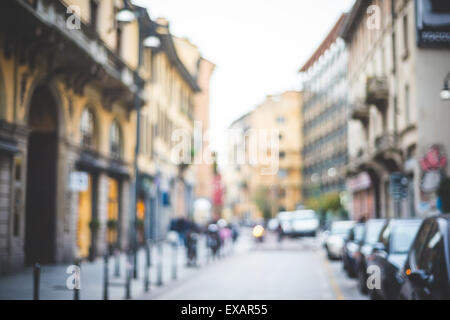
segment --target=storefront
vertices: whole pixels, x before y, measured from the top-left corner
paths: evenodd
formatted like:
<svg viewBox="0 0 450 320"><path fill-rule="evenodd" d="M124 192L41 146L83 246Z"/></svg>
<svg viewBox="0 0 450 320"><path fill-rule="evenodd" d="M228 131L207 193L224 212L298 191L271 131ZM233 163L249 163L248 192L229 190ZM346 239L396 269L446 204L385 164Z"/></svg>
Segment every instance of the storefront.
<svg viewBox="0 0 450 320"><path fill-rule="evenodd" d="M356 176L348 179L347 184L348 189L352 195L353 201L352 203L353 207L353 212L352 216L354 220L359 220L363 218L368 219L373 218L376 216L374 187L370 175L366 172L362 172Z"/></svg>

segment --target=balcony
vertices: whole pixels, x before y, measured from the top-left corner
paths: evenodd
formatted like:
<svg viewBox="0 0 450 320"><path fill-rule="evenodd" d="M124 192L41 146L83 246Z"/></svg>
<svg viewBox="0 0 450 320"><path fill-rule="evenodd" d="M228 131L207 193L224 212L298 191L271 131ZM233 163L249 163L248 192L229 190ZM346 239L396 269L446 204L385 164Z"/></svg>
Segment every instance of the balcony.
<svg viewBox="0 0 450 320"><path fill-rule="evenodd" d="M370 116L370 110L368 105L364 104L356 104L352 106L351 111L351 115L352 119L361 121L365 127L366 126L367 126L369 122Z"/></svg>
<svg viewBox="0 0 450 320"><path fill-rule="evenodd" d="M392 134L384 134L380 136L378 136L375 140L375 152L378 153L382 153L391 150L395 150L397 147L398 138L396 135Z"/></svg>
<svg viewBox="0 0 450 320"><path fill-rule="evenodd" d="M101 93L105 108L111 108L113 103L118 102L124 105L129 111L133 106L134 96L136 92L136 81L142 81L132 68L125 63L122 58L110 49L102 40L92 26L79 20L79 27L72 29L67 28L68 13L66 4L61 1L37 0L33 2L15 0L13 1L3 1L0 5L0 31L7 31L4 43L5 56L10 57L15 49L20 51L20 63L33 69L40 65L46 65L47 78L51 79L57 77L63 80L68 88L81 95L87 85L92 85L98 88Z"/></svg>
<svg viewBox="0 0 450 320"><path fill-rule="evenodd" d="M381 112L385 111L388 104L389 96L389 89L387 77L368 77L366 85L366 105L375 105Z"/></svg>

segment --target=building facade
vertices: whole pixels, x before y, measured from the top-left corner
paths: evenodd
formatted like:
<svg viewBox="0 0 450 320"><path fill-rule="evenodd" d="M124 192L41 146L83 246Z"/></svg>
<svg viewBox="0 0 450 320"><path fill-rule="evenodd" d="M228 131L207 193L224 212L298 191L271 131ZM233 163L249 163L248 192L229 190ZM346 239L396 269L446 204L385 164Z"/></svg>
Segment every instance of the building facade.
<svg viewBox="0 0 450 320"><path fill-rule="evenodd" d="M354 218L421 216L436 210L436 193L440 180L449 172L444 163L449 148L450 134L447 125L450 115L448 103L441 101L439 96L443 80L449 72L450 50L449 42L450 22L449 6L443 2L427 0L384 1L356 1L350 13L342 34L349 48L349 99L351 107L349 125L349 147L350 161L348 169L348 184L353 196ZM428 165L430 159L437 159L437 165Z"/></svg>
<svg viewBox="0 0 450 320"><path fill-rule="evenodd" d="M211 62L203 58L199 61L197 81L201 91L194 96L194 119L196 122L196 129L195 133L198 141L196 148L197 151L195 157L195 173L196 177L195 194L195 199L206 199L211 202L211 198L213 193L213 189L212 185L214 174L214 158L210 146L209 136L210 96L210 86L211 78L215 69L215 65ZM202 135L200 140L198 136Z"/></svg>
<svg viewBox="0 0 450 320"><path fill-rule="evenodd" d="M295 91L287 91L278 95L268 96L265 101L254 109L251 114L251 126L252 134L258 134L257 144L258 156L257 161L251 161L251 174L248 182L251 201L259 198L263 192L267 192L267 196L271 203L271 216L274 217L279 211L294 211L302 202L301 187L302 176L301 172L302 162L301 152L302 138L301 129L302 93ZM277 146L268 144L267 157L263 157L261 152L265 153L265 137L260 135L263 131L268 135L277 132ZM251 154L253 147L250 142L249 149ZM263 217L263 212L258 213ZM275 170L271 172L270 168Z"/></svg>
<svg viewBox="0 0 450 320"><path fill-rule="evenodd" d="M303 137L304 141L302 150L303 162L303 195L305 199L317 198L328 193L339 193L345 190L345 172L348 159L347 148L347 71L348 55L345 43L338 35L346 19L346 15L342 15L320 46L307 62L300 70L304 92L303 105Z"/></svg>
<svg viewBox="0 0 450 320"><path fill-rule="evenodd" d="M228 157L229 161L225 181L227 206L232 208L236 216L242 219L251 219L273 217L280 211L294 210L302 203L301 186L301 156L300 152L302 143L301 122L302 94L296 91L287 91L278 95L268 96L266 100L249 113L234 122L230 127L230 133ZM261 202L267 203L267 207L263 213Z"/></svg>
<svg viewBox="0 0 450 320"><path fill-rule="evenodd" d="M249 184L251 168L248 162L248 142L247 133L251 126L251 113L247 113L234 121L229 127L229 136L227 140L227 161L224 173L225 195L225 207L226 211L231 212L233 216L242 221L247 221L256 218L254 206L250 199Z"/></svg>
<svg viewBox="0 0 450 320"><path fill-rule="evenodd" d="M109 248L127 248L128 242L130 207L130 183L133 178L132 166L135 142L135 130L136 116L133 105L136 91L136 79L142 78L138 66L138 24L134 22L125 25L114 22L115 13L123 6L123 1L5 1L0 4L0 150L1 199L0 220L0 273L12 272L28 264L73 262L74 258L92 258L105 252Z"/></svg>
<svg viewBox="0 0 450 320"><path fill-rule="evenodd" d="M148 214L151 237L157 239L163 238L169 226L171 219L191 217L194 197L195 179L193 151L194 121L194 97L201 92L197 82L198 66L197 62L201 59L200 53L196 47L182 39L177 38L171 34L168 21L164 19L156 19L158 26L157 31L162 45L156 50L150 51L147 57L152 71L151 81L146 84L145 95L149 102L142 112L141 127L141 153L139 159L139 167L146 182L140 182L145 187L141 193L142 203L146 204Z"/></svg>

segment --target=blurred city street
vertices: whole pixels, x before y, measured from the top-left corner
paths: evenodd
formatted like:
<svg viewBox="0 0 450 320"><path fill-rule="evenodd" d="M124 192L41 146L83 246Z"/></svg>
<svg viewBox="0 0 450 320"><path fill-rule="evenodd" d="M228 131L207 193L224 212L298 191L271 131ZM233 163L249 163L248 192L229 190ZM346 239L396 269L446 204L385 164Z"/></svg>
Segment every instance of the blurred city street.
<svg viewBox="0 0 450 320"><path fill-rule="evenodd" d="M291 239L286 239L279 243L274 235L270 234L263 243L255 243L252 237L248 234L244 234L239 244L240 250L232 256L207 266L202 271L185 278L174 286L151 295L152 299L186 300L281 300L322 300L347 299L356 300L368 298L359 294L356 288L356 282L346 277L339 262L328 262L317 238Z"/></svg>
<svg viewBox="0 0 450 320"><path fill-rule="evenodd" d="M450 77L450 1L434 0L244 1L120 0L0 0L0 300L428 300L450 299Z"/></svg>

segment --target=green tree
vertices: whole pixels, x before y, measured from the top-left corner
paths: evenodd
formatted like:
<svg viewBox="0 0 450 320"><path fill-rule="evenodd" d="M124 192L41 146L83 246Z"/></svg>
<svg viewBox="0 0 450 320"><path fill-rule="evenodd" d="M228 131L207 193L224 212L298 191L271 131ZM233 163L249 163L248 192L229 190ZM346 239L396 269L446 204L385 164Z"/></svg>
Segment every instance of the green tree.
<svg viewBox="0 0 450 320"><path fill-rule="evenodd" d="M261 212L262 213L265 220L268 220L272 218L272 208L270 200L269 191L269 189L264 187L260 187L255 194L253 201L257 207Z"/></svg>

